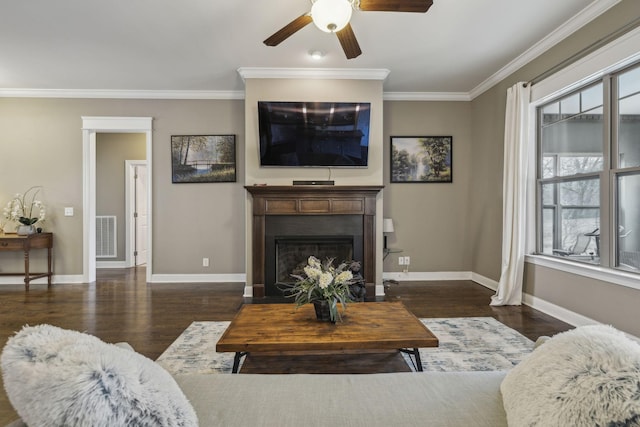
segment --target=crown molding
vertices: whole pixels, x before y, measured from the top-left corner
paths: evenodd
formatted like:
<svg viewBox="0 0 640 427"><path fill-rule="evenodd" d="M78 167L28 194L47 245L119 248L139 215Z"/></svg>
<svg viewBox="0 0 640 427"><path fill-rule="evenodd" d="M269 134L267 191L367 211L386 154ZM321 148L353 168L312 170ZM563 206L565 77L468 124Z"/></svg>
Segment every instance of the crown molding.
<svg viewBox="0 0 640 427"><path fill-rule="evenodd" d="M546 36L484 81L470 91L470 99L472 100L503 80L513 73L545 52L617 4L622 0L595 0L588 6Z"/></svg>
<svg viewBox="0 0 640 427"><path fill-rule="evenodd" d="M468 92L383 92L383 99L389 101L471 101L500 82L611 8L622 0L595 0L591 4L477 86ZM0 88L0 98L96 98L129 99L179 99L242 100L246 97L244 91L169 90L122 90L100 89L41 89L19 88ZM243 80L257 78L342 79L377 80L385 80L391 72L387 69L348 69L326 68L280 68L240 67L237 71Z"/></svg>
<svg viewBox="0 0 640 427"><path fill-rule="evenodd" d="M388 69L352 69L330 68L273 68L251 67L241 67L237 70L244 82L247 79L274 79L278 78L299 79L344 79L367 80L385 80L390 72Z"/></svg>
<svg viewBox="0 0 640 427"><path fill-rule="evenodd" d="M470 93L464 92L383 92L383 101L471 101Z"/></svg>
<svg viewBox="0 0 640 427"><path fill-rule="evenodd" d="M100 89L56 89L0 88L0 97L8 98L12 97L19 98L65 98L116 99L212 99L217 100L240 99L244 99L244 91L216 91L194 90L122 90Z"/></svg>

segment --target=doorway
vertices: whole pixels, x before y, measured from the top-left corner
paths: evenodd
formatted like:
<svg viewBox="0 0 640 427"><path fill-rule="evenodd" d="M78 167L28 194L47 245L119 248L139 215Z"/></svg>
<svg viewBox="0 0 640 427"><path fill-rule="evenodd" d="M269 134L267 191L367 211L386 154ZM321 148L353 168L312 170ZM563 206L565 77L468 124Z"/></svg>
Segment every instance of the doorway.
<svg viewBox="0 0 640 427"><path fill-rule="evenodd" d="M96 282L96 133L141 133L145 135L146 149L146 159L152 159L152 117L88 117L84 116L82 120L83 124L82 130L83 134L83 248L83 281L87 283ZM147 179L146 191L147 213L146 218L147 230L145 238L146 248L146 281L151 283L152 271L152 246L151 242L152 234L152 179ZM148 161L146 170L148 178L152 177L152 162Z"/></svg>

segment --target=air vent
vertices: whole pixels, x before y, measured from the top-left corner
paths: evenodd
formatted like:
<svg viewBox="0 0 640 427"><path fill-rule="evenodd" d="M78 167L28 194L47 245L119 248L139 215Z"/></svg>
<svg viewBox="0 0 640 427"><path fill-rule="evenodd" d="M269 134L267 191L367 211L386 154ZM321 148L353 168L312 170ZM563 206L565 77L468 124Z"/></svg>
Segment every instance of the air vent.
<svg viewBox="0 0 640 427"><path fill-rule="evenodd" d="M113 258L117 257L116 226L116 216L96 216L96 257L103 258Z"/></svg>

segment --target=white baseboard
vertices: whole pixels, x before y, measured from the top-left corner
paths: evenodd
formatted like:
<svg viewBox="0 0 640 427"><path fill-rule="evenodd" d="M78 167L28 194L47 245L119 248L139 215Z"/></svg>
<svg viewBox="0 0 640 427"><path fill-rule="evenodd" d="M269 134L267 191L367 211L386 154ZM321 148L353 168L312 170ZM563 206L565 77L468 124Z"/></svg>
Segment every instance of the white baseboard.
<svg viewBox="0 0 640 427"><path fill-rule="evenodd" d="M523 304L524 304L573 326L579 326L597 324L601 323L592 319L559 306L537 297L524 293L523 296ZM472 280L494 291L496 291L498 287L498 282L492 279L490 279L476 273L473 273Z"/></svg>
<svg viewBox="0 0 640 427"><path fill-rule="evenodd" d="M485 287L494 291L498 290L498 281L486 277L477 273L471 272L413 272L405 273L401 272L399 273L383 273L383 278L401 281L444 280L471 280ZM579 326L597 324L601 323L592 319L531 295L525 293L523 296L523 304L527 305L539 311L549 315L573 326Z"/></svg>
<svg viewBox="0 0 640 427"><path fill-rule="evenodd" d="M97 261L96 264L96 268L111 269L123 268L127 268L129 267L126 262L127 261Z"/></svg>
<svg viewBox="0 0 640 427"><path fill-rule="evenodd" d="M539 311L552 316L564 322L574 326L580 326L598 324L602 323L597 321L547 301L525 293L523 296L523 303Z"/></svg>
<svg viewBox="0 0 640 427"><path fill-rule="evenodd" d="M152 274L151 279L151 283L196 283L211 282L215 283L226 282L246 282L246 274L242 273L237 273L235 274Z"/></svg>
<svg viewBox="0 0 640 427"><path fill-rule="evenodd" d="M52 284L78 284L85 283L82 275L55 275L55 273L52 277ZM0 278L0 285L24 285L24 276L4 276ZM47 284L47 278L43 277L38 279L32 280L31 279L30 284Z"/></svg>
<svg viewBox="0 0 640 427"><path fill-rule="evenodd" d="M477 273L471 273L471 280L488 288L494 291L497 291L498 287L498 282L492 279L490 279Z"/></svg>
<svg viewBox="0 0 640 427"><path fill-rule="evenodd" d="M383 272L383 280L412 281L448 280L472 280L472 272L387 272Z"/></svg>

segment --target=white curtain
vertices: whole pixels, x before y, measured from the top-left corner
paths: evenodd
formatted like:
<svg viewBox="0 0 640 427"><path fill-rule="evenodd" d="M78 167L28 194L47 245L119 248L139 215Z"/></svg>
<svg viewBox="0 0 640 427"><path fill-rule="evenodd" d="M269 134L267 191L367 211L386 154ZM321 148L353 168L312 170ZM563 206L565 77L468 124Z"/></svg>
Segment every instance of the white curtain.
<svg viewBox="0 0 640 427"><path fill-rule="evenodd" d="M528 112L530 96L530 86L521 82L508 89L506 107L504 149L503 204L503 229L501 275L496 293L491 300L491 305L520 305L522 301L522 290L525 250L527 197L526 193L528 169Z"/></svg>

